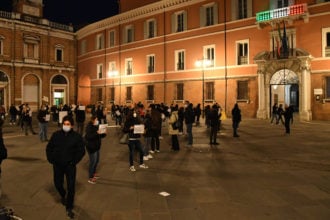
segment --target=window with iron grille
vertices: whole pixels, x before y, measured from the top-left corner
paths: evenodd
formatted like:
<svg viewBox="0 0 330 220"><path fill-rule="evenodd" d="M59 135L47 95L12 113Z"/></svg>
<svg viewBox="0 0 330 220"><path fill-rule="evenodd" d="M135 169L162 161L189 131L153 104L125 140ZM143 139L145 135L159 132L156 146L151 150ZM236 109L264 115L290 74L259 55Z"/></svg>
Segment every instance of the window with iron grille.
<svg viewBox="0 0 330 220"><path fill-rule="evenodd" d="M330 76L326 77L326 93L325 91L326 97L324 98L330 99Z"/></svg>
<svg viewBox="0 0 330 220"><path fill-rule="evenodd" d="M154 100L154 86L152 85L148 85L147 88L147 100Z"/></svg>
<svg viewBox="0 0 330 220"><path fill-rule="evenodd" d="M214 87L214 82L206 82L205 85L205 90L206 88L205 95L205 99L208 100L213 100L215 99L214 94L215 94Z"/></svg>
<svg viewBox="0 0 330 220"><path fill-rule="evenodd" d="M97 99L98 101L102 101L103 95L103 88L97 88Z"/></svg>
<svg viewBox="0 0 330 220"><path fill-rule="evenodd" d="M132 87L126 87L126 100L132 100Z"/></svg>
<svg viewBox="0 0 330 220"><path fill-rule="evenodd" d="M247 100L249 99L248 94L248 80L243 80L245 81L237 81L237 100Z"/></svg>
<svg viewBox="0 0 330 220"><path fill-rule="evenodd" d="M176 84L176 100L184 100L184 85L183 83L180 83Z"/></svg>

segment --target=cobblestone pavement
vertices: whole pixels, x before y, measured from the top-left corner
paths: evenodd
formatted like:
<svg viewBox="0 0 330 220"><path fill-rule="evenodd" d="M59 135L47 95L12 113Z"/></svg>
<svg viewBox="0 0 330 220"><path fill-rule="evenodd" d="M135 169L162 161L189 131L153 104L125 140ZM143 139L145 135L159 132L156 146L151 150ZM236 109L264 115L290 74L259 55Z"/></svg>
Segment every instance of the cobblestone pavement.
<svg viewBox="0 0 330 220"><path fill-rule="evenodd" d="M239 130L240 138L232 138L231 120L223 120L223 127L218 136L219 146L209 146L208 131L205 126L193 127L194 143L192 148L185 147L186 142L185 135L179 136L181 149L179 152L172 152L166 126L163 127L160 153L155 153L153 159L145 162L150 168L145 170L139 169L133 174L128 168L128 147L119 143L120 129L109 125L108 135L103 141L99 171L101 177L95 185L89 184L87 180L88 157L86 155L78 166L75 205L76 219L83 220L153 220L236 219L321 219L330 220L330 122L294 122L291 135L285 135L283 125L271 125L267 120L247 119L242 121ZM2 184L3 194L1 200L2 205L13 208L16 214L26 220L51 220L66 219L65 209L60 203L52 182L52 168L45 158L45 143L40 142L37 135L24 135L17 126L6 125L3 129L5 141L8 150L9 158L2 163ZM50 124L49 135L58 128L55 124ZM161 192L170 194L168 196L160 195Z"/></svg>

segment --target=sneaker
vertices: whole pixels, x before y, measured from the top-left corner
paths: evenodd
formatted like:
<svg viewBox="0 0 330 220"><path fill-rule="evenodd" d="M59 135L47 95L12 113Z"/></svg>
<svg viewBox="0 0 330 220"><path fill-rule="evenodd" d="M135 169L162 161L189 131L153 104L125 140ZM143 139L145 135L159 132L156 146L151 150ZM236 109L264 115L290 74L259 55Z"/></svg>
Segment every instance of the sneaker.
<svg viewBox="0 0 330 220"><path fill-rule="evenodd" d="M152 159L154 157L150 154L147 155L148 159Z"/></svg>
<svg viewBox="0 0 330 220"><path fill-rule="evenodd" d="M148 151L153 154L156 152L152 150Z"/></svg>
<svg viewBox="0 0 330 220"><path fill-rule="evenodd" d="M73 219L74 218L74 214L72 210L73 209L67 209L67 211L66 212L69 219Z"/></svg>
<svg viewBox="0 0 330 220"><path fill-rule="evenodd" d="M143 156L143 160L145 161L149 160L149 157L147 156Z"/></svg>
<svg viewBox="0 0 330 220"><path fill-rule="evenodd" d="M131 172L135 172L136 170L134 166L130 166L130 168L129 168Z"/></svg>
<svg viewBox="0 0 330 220"><path fill-rule="evenodd" d="M160 153L160 150L156 150L155 152Z"/></svg>
<svg viewBox="0 0 330 220"><path fill-rule="evenodd" d="M145 169L149 168L148 167L148 166L144 164L140 164L139 167Z"/></svg>
<svg viewBox="0 0 330 220"><path fill-rule="evenodd" d="M88 183L95 184L96 184L96 179L94 178L89 178L88 181Z"/></svg>

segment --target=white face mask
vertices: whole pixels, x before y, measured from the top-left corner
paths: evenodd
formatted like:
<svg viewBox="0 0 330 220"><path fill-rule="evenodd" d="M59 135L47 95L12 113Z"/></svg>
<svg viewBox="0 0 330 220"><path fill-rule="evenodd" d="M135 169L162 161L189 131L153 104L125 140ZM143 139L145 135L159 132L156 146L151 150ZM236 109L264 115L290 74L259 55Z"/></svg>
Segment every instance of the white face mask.
<svg viewBox="0 0 330 220"><path fill-rule="evenodd" d="M133 113L133 116L134 118L138 116L137 115L136 113Z"/></svg>
<svg viewBox="0 0 330 220"><path fill-rule="evenodd" d="M95 121L94 122L95 127L96 126L99 125L99 121L97 120Z"/></svg>
<svg viewBox="0 0 330 220"><path fill-rule="evenodd" d="M71 130L71 126L69 125L63 125L63 127L62 128L64 132L69 132Z"/></svg>

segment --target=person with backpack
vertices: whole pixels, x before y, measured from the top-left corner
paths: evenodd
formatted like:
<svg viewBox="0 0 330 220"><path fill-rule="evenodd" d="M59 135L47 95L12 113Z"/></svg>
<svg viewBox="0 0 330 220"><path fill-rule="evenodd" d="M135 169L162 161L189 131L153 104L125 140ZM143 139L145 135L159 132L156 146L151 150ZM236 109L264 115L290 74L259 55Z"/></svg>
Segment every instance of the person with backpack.
<svg viewBox="0 0 330 220"><path fill-rule="evenodd" d="M171 135L171 150L175 151L179 151L180 149L180 147L178 139L179 130L180 124L179 124L180 122L178 114L178 105L174 105L171 110L171 114L168 122L169 124L168 128L169 130L169 135Z"/></svg>

